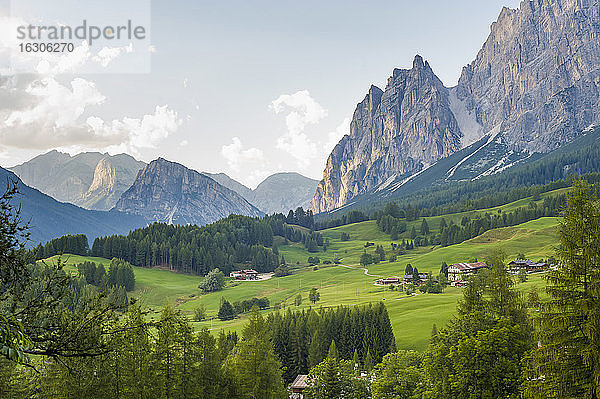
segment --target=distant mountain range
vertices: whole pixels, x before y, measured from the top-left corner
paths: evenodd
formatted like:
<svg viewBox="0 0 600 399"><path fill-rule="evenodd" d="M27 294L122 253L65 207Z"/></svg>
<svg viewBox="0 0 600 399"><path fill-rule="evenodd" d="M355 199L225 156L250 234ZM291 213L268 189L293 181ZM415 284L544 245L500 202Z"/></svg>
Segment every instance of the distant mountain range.
<svg viewBox="0 0 600 399"><path fill-rule="evenodd" d="M364 100L356 106L348 135L344 136L331 153L311 204L314 212L326 212L341 208L378 192L400 187L431 170L445 170L442 180L448 183L500 173L518 164L530 162L574 140L591 126L600 125L600 8L597 0L525 0L515 10L503 8L488 37L472 63L464 67L457 86L448 88L443 85L427 62L417 54L410 69L394 69L384 90L371 86Z"/></svg>
<svg viewBox="0 0 600 399"><path fill-rule="evenodd" d="M73 156L53 150L10 169L22 179L24 183L41 191L60 201L69 202L87 209L98 210L110 210L115 206L121 197L134 183L138 174L147 164L126 154L111 155L94 152L81 153ZM223 173L214 173L202 172L222 186L235 192L264 213L287 212L300 206L307 209L313 196L318 182L296 173L277 173L268 177L254 190L247 187Z"/></svg>
<svg viewBox="0 0 600 399"><path fill-rule="evenodd" d="M94 152L81 153L73 156L55 150L38 156L29 161L9 169L21 178L24 183L41 191L60 201L67 202L92 210L109 210L114 206L122 194L131 186L138 172L145 166L144 162L138 161L126 154L111 155Z"/></svg>
<svg viewBox="0 0 600 399"><path fill-rule="evenodd" d="M60 202L49 196L25 184L12 172L0 167L0 183L5 184L11 182L17 182L20 193L12 200L13 204L21 209L20 219L30 225L30 238L32 246L66 234L86 234L91 243L98 236L117 234L127 234L130 230L147 225L146 221L141 217L114 211L101 211L87 210L72 204Z"/></svg>
<svg viewBox="0 0 600 399"><path fill-rule="evenodd" d="M293 172L276 173L268 177L253 190L234 180L224 173L214 174L203 172L224 186L238 193L252 204L267 214L278 213L282 213L286 214L290 210L294 210L299 207L306 209L310 206L310 202L314 194L318 181Z"/></svg>

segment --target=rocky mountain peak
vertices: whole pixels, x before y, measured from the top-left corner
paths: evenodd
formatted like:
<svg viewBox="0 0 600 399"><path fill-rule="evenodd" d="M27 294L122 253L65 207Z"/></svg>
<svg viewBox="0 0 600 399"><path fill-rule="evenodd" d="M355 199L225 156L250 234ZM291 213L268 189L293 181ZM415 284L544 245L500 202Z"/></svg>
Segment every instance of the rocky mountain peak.
<svg viewBox="0 0 600 399"><path fill-rule="evenodd" d="M126 191L132 184L139 171L145 164L126 154L119 154L112 156L106 156L99 161L95 168L92 182L86 193L79 199L74 202L89 209L106 210L110 210L116 204L122 193Z"/></svg>
<svg viewBox="0 0 600 399"><path fill-rule="evenodd" d="M418 55L415 55L413 62L413 69L415 69L426 68L425 63L422 57L422 56ZM427 63L427 67L429 66Z"/></svg>
<svg viewBox="0 0 600 399"><path fill-rule="evenodd" d="M494 142L493 158L478 153L479 164L473 166L487 173L496 173L515 163L515 154L523 154L521 160L536 152L549 152L574 139L589 125L600 125L600 7L597 0L524 0L517 9L503 8L490 29L490 34L473 61L463 69L457 86L450 89L445 87L421 55L416 55L411 69L394 69L381 96L372 87L363 101L357 105L350 127L350 134L342 138L327 160L322 181L318 185L311 207L316 212L328 211L344 205L357 196L379 188L391 180L407 178L441 159L486 137Z"/></svg>
<svg viewBox="0 0 600 399"><path fill-rule="evenodd" d="M233 214L238 214L250 216L259 216L263 214L238 194L231 190L222 186L211 178L175 162L169 161L163 158L158 158L150 163L139 172L133 184L121 197L114 208L129 213L143 216L146 220L178 224L196 224L201 225L210 223Z"/></svg>
<svg viewBox="0 0 600 399"><path fill-rule="evenodd" d="M98 163L95 168L93 180L88 190L89 191L94 191L100 189L109 189L114 187L116 183L116 172L114 167L108 158L102 158Z"/></svg>
<svg viewBox="0 0 600 399"><path fill-rule="evenodd" d="M319 212L333 209L343 205L356 196L373 189L391 177L415 172L445 156L449 155L461 147L459 126L450 108L449 92L422 57L417 55L411 69L394 69L383 91L372 85L363 101L357 105L351 122L349 135L344 137L333 150L327 161L323 179L318 186L310 206L314 211Z"/></svg>

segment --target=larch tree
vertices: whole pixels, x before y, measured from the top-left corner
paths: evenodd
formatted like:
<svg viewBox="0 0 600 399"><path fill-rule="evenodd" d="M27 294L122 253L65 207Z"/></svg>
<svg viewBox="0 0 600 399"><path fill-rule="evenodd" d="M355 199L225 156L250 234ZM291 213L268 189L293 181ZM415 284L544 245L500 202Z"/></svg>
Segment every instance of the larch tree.
<svg viewBox="0 0 600 399"><path fill-rule="evenodd" d="M541 314L538 320L540 328L539 349L533 352L529 362L529 373L525 391L528 397L537 398L557 398L576 397L592 399L600 397L600 202L587 183L583 181L576 181L567 197L567 201L558 230L560 244L557 250L558 267L547 274L548 285L547 289L550 299L542 304Z"/></svg>

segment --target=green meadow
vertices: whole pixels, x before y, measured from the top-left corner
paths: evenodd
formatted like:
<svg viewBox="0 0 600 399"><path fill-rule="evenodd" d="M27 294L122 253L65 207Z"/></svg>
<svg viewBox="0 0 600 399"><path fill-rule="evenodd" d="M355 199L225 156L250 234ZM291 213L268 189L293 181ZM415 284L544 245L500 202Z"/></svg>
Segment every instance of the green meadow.
<svg viewBox="0 0 600 399"><path fill-rule="evenodd" d="M345 305L353 305L381 301L386 304L394 330L398 348L422 350L426 347L433 324L441 327L452 318L462 289L449 287L441 294L420 294L409 296L400 291L373 285L377 277L401 276L408 262L420 270L438 275L442 262L451 263L472 261L485 258L492 249L501 248L510 259L521 253L534 260L551 256L557 241L556 232L557 218L541 218L520 225L492 230L463 243L446 247L423 247L408 251L394 262L384 261L368 267L367 275L358 262L367 241L383 246L390 253L392 240L378 229L374 220L328 229L321 232L329 241L328 249L312 255L299 244L286 245L281 239L278 250L294 268L294 275L260 281L230 281L223 291L203 295L197 287L202 278L154 268L135 267L136 289L130 294L151 310L149 317L155 317L167 301L190 316L201 303L205 306L210 320L194 323L196 328L206 328L216 331L221 329L239 331L245 322L246 314L226 323L215 318L222 298L233 302L256 297L268 297L272 306L278 303L282 311ZM102 263L107 267L110 260L64 254L62 258L68 271L76 272L75 265L86 260ZM337 266L320 264L316 268L307 264L307 257L316 255L323 261L339 257L342 265ZM526 292L534 284L542 294L544 282L541 275L532 275L529 281L516 285ZM314 286L320 291L320 301L315 304L309 302L308 293ZM530 201L526 199L500 207L503 211L525 205ZM442 217L430 217L427 222L435 229ZM294 298L299 294L303 296L302 306L294 306ZM453 218L459 221L462 214L444 215L447 220ZM342 231L350 235L350 241L341 241ZM57 261L55 256L45 262ZM374 245L367 250L374 252ZM494 207L488 211L498 211Z"/></svg>

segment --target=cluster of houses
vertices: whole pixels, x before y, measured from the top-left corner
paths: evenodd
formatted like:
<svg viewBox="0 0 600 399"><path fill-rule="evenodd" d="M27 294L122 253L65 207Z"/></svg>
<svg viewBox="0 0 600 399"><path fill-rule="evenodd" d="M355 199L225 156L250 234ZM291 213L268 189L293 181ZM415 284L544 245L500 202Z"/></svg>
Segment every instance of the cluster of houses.
<svg viewBox="0 0 600 399"><path fill-rule="evenodd" d="M258 278L258 274L259 274L256 270L252 269L243 269L245 270L233 271L230 273L230 277L234 278L236 280L257 280Z"/></svg>
<svg viewBox="0 0 600 399"><path fill-rule="evenodd" d="M470 276L483 269L489 267L483 262L474 262L470 263L456 263L448 266L448 280L451 286L456 286L458 287L466 285ZM417 286L424 284L430 276L428 273L420 273L417 280L413 275L404 275L401 277L394 276L376 280L374 284L385 286L390 285L413 284ZM528 273L542 272L549 269L550 265L545 262L535 262L528 260L517 259L509 263L509 272L516 275L520 270L524 270Z"/></svg>
<svg viewBox="0 0 600 399"><path fill-rule="evenodd" d="M489 267L483 262L476 262L472 263L457 263L448 266L448 279L451 286L464 286L471 275L476 273L480 270ZM531 273L542 272L548 270L550 266L547 262L534 262L530 260L518 259L509 263L509 272L512 274L516 274L523 270L527 273Z"/></svg>

